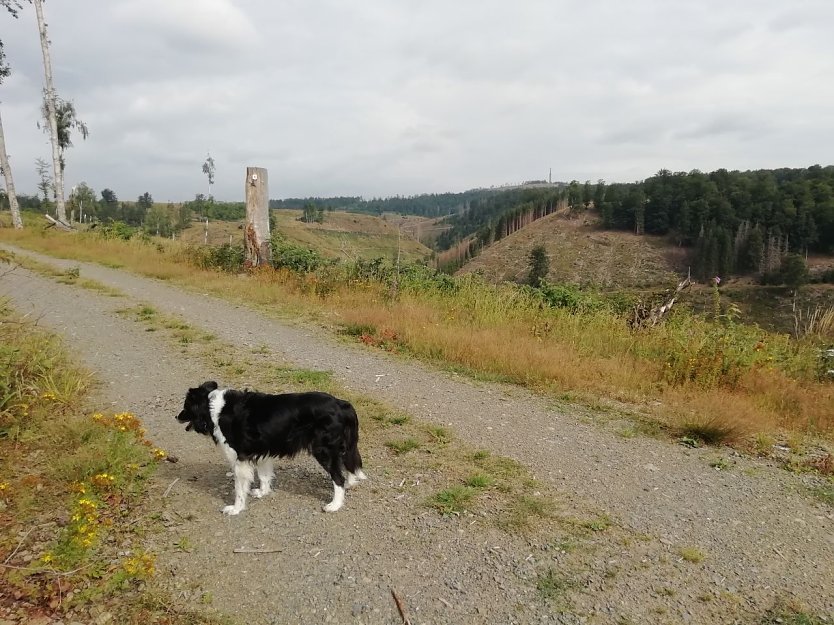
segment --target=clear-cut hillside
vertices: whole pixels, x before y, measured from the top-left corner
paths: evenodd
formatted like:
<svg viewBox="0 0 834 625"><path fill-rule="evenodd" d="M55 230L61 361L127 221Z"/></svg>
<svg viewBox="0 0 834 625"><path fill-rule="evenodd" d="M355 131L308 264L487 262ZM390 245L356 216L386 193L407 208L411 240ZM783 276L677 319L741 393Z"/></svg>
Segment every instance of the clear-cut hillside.
<svg viewBox="0 0 834 625"><path fill-rule="evenodd" d="M675 280L678 273L686 271L686 249L670 245L668 238L653 236L638 236L622 231L600 230L595 213L591 213L571 219L563 211L542 218L489 246L459 270L459 274L481 272L487 279L495 281L523 281L529 270L529 255L532 249L540 245L544 246L550 259L550 271L546 279L552 282L564 282L605 287L638 287L669 283Z"/></svg>

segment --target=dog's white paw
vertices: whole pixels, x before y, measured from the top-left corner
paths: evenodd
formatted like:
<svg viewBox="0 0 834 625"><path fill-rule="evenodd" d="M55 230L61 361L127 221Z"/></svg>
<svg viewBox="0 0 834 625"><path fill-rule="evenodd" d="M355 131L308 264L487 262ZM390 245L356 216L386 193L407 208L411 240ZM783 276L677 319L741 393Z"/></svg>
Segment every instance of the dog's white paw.
<svg viewBox="0 0 834 625"><path fill-rule="evenodd" d="M255 488L250 491L251 496L259 499L267 495L271 492L271 489Z"/></svg>
<svg viewBox="0 0 834 625"><path fill-rule="evenodd" d="M356 476L359 480L364 480L368 479L367 476L361 468L357 469Z"/></svg>
<svg viewBox="0 0 834 625"><path fill-rule="evenodd" d="M350 488L354 486L359 483L360 480L356 475L349 473L346 482L346 487Z"/></svg>
<svg viewBox="0 0 834 625"><path fill-rule="evenodd" d="M323 506L323 511L330 513L338 511L342 507L343 503L341 502L331 502Z"/></svg>
<svg viewBox="0 0 834 625"><path fill-rule="evenodd" d="M239 508L233 505L226 505L222 511L224 515L237 515L241 512L243 508Z"/></svg>

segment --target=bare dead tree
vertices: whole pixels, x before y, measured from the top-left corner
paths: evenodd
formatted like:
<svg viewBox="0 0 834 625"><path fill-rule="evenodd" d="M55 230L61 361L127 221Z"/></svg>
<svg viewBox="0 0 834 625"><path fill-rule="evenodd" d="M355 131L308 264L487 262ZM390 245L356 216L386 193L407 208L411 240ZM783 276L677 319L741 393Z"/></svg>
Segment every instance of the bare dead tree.
<svg viewBox="0 0 834 625"><path fill-rule="evenodd" d="M49 48L49 44L43 12L42 0L32 0L35 8L39 30L43 58L45 85L44 90L44 104L46 112L48 131L52 148L55 199L58 219L67 222L64 196L63 171L59 145L58 127L56 111L56 92L54 86Z"/></svg>
<svg viewBox="0 0 834 625"><path fill-rule="evenodd" d="M668 315L673 306L682 292L691 286L691 280L689 276L680 282L672 294L666 293L659 303L649 308L645 303L641 302L635 305L629 324L634 329L639 328L654 327L663 321Z"/></svg>
<svg viewBox="0 0 834 625"><path fill-rule="evenodd" d="M2 119L0 119L0 170L5 178L6 188L6 192L8 199L12 218L13 226L19 230L23 227L10 164L6 147ZM2 41L0 41L0 85L3 81L11 72L10 66L5 61L5 55ZM19 4L13 5L5 1L2 6L6 7L11 14L16 17Z"/></svg>

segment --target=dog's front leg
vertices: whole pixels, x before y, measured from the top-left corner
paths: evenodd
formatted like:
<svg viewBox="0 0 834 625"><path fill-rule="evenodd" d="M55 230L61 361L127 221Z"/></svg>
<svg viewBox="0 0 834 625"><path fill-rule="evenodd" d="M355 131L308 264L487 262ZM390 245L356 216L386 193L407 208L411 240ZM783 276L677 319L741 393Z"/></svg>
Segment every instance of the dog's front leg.
<svg viewBox="0 0 834 625"><path fill-rule="evenodd" d="M335 481L333 483L334 491L333 500L322 508L326 512L336 512L343 506L344 502L345 490L344 483L338 485Z"/></svg>
<svg viewBox="0 0 834 625"><path fill-rule="evenodd" d="M233 467L235 482L235 503L232 505L228 505L223 508L223 513L229 515L236 515L246 508L246 498L254 478L254 467L252 463L247 461L236 461Z"/></svg>

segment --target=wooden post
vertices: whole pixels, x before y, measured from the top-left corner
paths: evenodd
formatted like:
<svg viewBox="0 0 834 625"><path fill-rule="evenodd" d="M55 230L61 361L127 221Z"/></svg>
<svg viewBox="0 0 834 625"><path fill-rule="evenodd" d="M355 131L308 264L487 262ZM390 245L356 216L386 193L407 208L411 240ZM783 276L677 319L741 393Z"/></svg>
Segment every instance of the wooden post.
<svg viewBox="0 0 834 625"><path fill-rule="evenodd" d="M268 173L266 169L255 167L247 167L245 183L246 213L246 221L244 229L245 267L256 267L264 265L271 266L271 253L269 217Z"/></svg>

